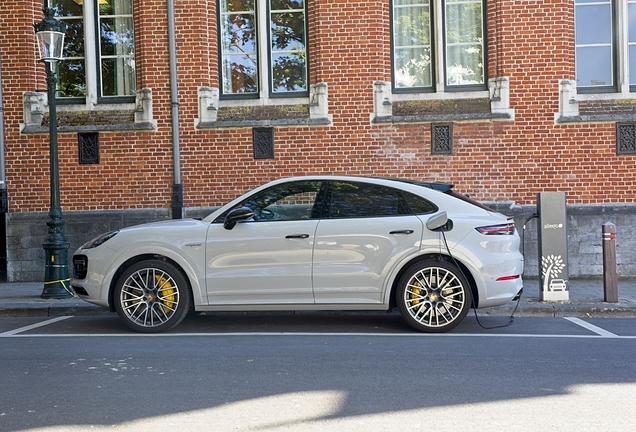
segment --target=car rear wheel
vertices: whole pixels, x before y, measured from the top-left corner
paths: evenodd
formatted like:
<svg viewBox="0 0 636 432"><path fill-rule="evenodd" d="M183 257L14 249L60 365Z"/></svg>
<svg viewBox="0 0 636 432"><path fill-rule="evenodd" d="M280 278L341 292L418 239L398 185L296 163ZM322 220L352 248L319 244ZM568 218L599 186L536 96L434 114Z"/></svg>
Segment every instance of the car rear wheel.
<svg viewBox="0 0 636 432"><path fill-rule="evenodd" d="M429 260L410 266L400 279L396 293L396 299L401 315L410 326L421 332L438 333L447 331L457 326L466 316L471 306L472 297L469 285L462 273L455 265L442 261Z"/></svg>
<svg viewBox="0 0 636 432"><path fill-rule="evenodd" d="M117 281L114 296L114 306L119 316L128 327L136 331L146 333L154 333L168 330L179 324L187 314L191 303L191 294L188 282L181 272L174 265L158 260L148 260L137 263L126 269Z"/></svg>

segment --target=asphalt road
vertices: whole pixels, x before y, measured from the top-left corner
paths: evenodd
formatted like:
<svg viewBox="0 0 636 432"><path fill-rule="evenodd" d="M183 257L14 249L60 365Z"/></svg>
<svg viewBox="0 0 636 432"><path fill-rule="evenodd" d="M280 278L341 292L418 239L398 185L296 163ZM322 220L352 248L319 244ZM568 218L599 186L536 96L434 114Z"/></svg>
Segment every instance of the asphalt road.
<svg viewBox="0 0 636 432"><path fill-rule="evenodd" d="M186 430L234 431L408 431L503 430L620 431L633 430L636 419L636 319L517 318L509 327L484 330L471 315L451 334L425 335L412 332L396 314L218 314L190 317L169 334L149 336L130 333L115 316L54 318L0 318L0 431L34 430L51 431L163 431ZM481 323L490 327L507 323L503 317L482 317Z"/></svg>

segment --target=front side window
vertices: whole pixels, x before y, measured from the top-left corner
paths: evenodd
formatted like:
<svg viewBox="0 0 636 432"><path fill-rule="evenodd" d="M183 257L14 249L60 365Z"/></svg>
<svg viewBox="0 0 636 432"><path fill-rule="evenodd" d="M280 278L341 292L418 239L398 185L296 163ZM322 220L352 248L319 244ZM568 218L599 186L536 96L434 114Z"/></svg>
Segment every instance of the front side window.
<svg viewBox="0 0 636 432"><path fill-rule="evenodd" d="M442 10L436 10L434 0L393 0L392 5L393 84L393 88L399 92L411 92L474 89L483 90L485 83L485 50L484 7L483 0L446 0L441 2ZM441 88L436 88L437 76L441 77Z"/></svg>
<svg viewBox="0 0 636 432"><path fill-rule="evenodd" d="M59 82L58 87L58 97L70 99L85 98L90 94L96 95L98 99L114 97L135 97L135 61L133 11L133 0L50 0L58 18L67 24L67 30L65 35L64 60L58 63Z"/></svg>
<svg viewBox="0 0 636 432"><path fill-rule="evenodd" d="M285 97L306 95L308 88L307 40L306 31L306 0L219 0L220 75L222 96L227 98L246 97L258 98L261 92L273 97Z"/></svg>
<svg viewBox="0 0 636 432"><path fill-rule="evenodd" d="M319 217L319 212L315 204L322 186L322 182L316 181L298 181L296 182L286 183L273 186L252 196L236 207L248 207L254 212L254 221L284 221L314 219Z"/></svg>

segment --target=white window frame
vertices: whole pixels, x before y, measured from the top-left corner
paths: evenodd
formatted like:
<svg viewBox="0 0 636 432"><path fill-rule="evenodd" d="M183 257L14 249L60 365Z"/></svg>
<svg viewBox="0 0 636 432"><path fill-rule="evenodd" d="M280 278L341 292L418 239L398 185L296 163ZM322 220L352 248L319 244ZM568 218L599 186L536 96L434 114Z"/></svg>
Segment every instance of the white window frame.
<svg viewBox="0 0 636 432"><path fill-rule="evenodd" d="M433 73L433 85L434 91L417 93L411 92L403 92L393 93L392 98L393 101L439 100L456 99L483 98L487 98L491 95L488 90L446 91L445 76L446 78L446 65L444 60L446 51L444 32L445 30L443 9L444 5L442 0L431 0L432 10L432 43L434 68ZM484 57L484 86L488 86L487 65L487 53L488 49L487 38L487 29L484 24L484 49L483 53ZM483 14L487 16L486 4L484 6Z"/></svg>
<svg viewBox="0 0 636 432"><path fill-rule="evenodd" d="M293 105L308 104L310 100L310 96L304 97L300 97L270 96L271 75L270 64L270 56L268 30L270 19L268 12L268 0L255 0L256 6L257 40L257 50L259 77L258 75L259 87L258 97L246 98L220 98L218 102L218 107L251 106L288 105ZM309 9L306 3L311 0L304 0L305 6L305 11L306 45L308 48L310 36L308 30L308 13ZM308 58L307 69L307 92L310 93L309 67L310 67ZM220 76L221 70L219 70L219 88L221 88ZM219 64L223 63L219 54ZM220 8L220 2L217 2L217 7ZM219 51L222 47L219 43ZM220 25L218 29L220 34Z"/></svg>
<svg viewBox="0 0 636 432"><path fill-rule="evenodd" d="M616 91L610 92L599 90L599 92L595 92L588 87L585 92L581 92L577 91L576 99L580 101L591 100L609 100L634 98L636 91L636 84L633 86L635 90L630 92L629 54L628 37L628 4L634 4L636 7L636 0L612 0L612 16L614 20L615 30L614 28L616 45L614 48L615 55L614 66L616 69L614 75Z"/></svg>
<svg viewBox="0 0 636 432"><path fill-rule="evenodd" d="M61 111L106 110L134 109L136 105L135 102L116 102L112 96L102 97L99 96L99 90L98 79L100 75L97 69L98 65L98 41L96 41L96 13L94 0L84 0L82 5L83 9L84 31L84 56L86 80L86 90L85 103L79 103L75 102L78 98L59 98L57 108ZM99 98L113 101L113 103L105 102L98 103ZM125 98L135 98L135 95L129 95ZM68 99L68 103L64 100Z"/></svg>

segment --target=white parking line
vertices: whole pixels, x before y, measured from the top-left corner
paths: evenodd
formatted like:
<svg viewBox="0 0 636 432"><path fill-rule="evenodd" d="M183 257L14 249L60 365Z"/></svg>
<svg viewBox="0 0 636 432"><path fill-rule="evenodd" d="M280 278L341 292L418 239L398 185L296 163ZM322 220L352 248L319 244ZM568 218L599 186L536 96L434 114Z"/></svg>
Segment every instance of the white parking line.
<svg viewBox="0 0 636 432"><path fill-rule="evenodd" d="M591 331L603 337L614 338L618 338L619 336L606 330L577 318L573 317L564 317L565 319L586 329Z"/></svg>
<svg viewBox="0 0 636 432"><path fill-rule="evenodd" d="M269 337L293 337L297 336L306 337L371 337L376 338L381 337L438 338L461 337L523 338L532 338L547 339L551 338L574 339L604 339L598 335L536 334L503 334L481 333L448 333L436 334L414 333L368 333L306 332L247 332L225 333L155 333L151 334L137 333L119 333L105 334L101 333L91 334L84 333L72 334L8 334L1 332L0 337L25 338L49 338L62 337L66 338L79 337L92 337L96 338L111 337L141 337L145 338L186 337ZM632 339L636 340L636 336L624 336L612 335L613 339Z"/></svg>
<svg viewBox="0 0 636 432"><path fill-rule="evenodd" d="M70 318L73 316L62 316L58 317L38 323L23 327L6 332L0 333L0 337L4 337L13 336L20 333L51 324Z"/></svg>

